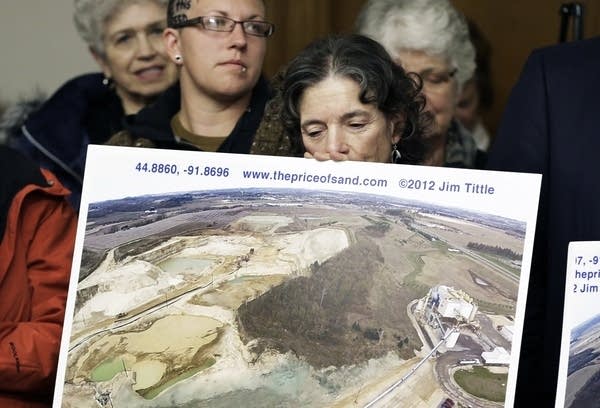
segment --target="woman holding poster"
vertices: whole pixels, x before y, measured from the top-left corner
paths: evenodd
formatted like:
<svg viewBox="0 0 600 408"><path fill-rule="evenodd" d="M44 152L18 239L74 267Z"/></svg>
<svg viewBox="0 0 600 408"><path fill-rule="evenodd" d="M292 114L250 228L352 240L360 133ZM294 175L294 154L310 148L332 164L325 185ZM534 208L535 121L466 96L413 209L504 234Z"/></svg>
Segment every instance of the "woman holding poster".
<svg viewBox="0 0 600 408"><path fill-rule="evenodd" d="M395 64L383 47L375 41L360 35L330 36L312 43L291 62L284 75L282 89L282 121L295 149L305 151L304 156L321 160L344 160L417 164L422 160L425 150L423 140L423 129L429 121L429 116L423 112L425 101L420 94L421 84L418 77L407 74L399 65Z"/></svg>

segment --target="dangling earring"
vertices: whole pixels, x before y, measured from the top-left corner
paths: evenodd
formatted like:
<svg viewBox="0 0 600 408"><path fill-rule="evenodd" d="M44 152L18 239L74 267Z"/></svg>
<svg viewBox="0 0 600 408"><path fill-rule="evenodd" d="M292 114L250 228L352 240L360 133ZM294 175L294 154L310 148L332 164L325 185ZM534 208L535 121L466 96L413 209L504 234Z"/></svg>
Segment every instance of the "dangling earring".
<svg viewBox="0 0 600 408"><path fill-rule="evenodd" d="M397 147L397 144L394 143L392 147L391 158L392 163L399 163L399 162L401 158L402 157L400 152Z"/></svg>
<svg viewBox="0 0 600 408"><path fill-rule="evenodd" d="M176 63L181 63L183 59L181 55L178 54L177 56L176 54L174 58Z"/></svg>
<svg viewBox="0 0 600 408"><path fill-rule="evenodd" d="M112 79L110 77L104 76L102 80L102 84L105 86L110 87L112 84Z"/></svg>

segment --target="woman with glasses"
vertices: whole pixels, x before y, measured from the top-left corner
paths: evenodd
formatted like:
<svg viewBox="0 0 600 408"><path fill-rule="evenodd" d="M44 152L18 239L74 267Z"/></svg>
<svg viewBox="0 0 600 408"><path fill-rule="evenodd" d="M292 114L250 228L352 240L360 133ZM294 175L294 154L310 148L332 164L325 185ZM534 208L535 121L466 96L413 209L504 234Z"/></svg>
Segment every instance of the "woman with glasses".
<svg viewBox="0 0 600 408"><path fill-rule="evenodd" d="M460 92L464 83L472 77L475 67L475 51L469 39L468 27L464 18L447 0L369 0L358 17L357 28L358 32L374 39L383 45L395 61L407 71L419 74L423 84L423 92L427 101L426 109L434 115L434 123L428 137L431 153L424 163L432 165L470 168L483 166L483 153L479 152L473 139L466 129L462 128L455 119L455 113Z"/></svg>
<svg viewBox="0 0 600 408"><path fill-rule="evenodd" d="M419 82L397 65L381 45L368 37L354 34L343 36L333 35L312 43L290 62L283 76L279 97L282 123L292 147L291 154L319 160L356 161L415 164L421 162L425 150L422 137L429 115L423 112L425 101L421 95Z"/></svg>
<svg viewBox="0 0 600 408"><path fill-rule="evenodd" d="M127 130L114 137L115 144L150 146L165 148L240 153L249 153L255 133L263 117L264 108L271 95L269 85L261 73L267 45L267 39L274 33L274 25L266 20L265 3L261 0L206 0L186 1L170 0L168 7L168 27L163 34L170 59L177 65L180 75L180 84L170 89L153 105L141 111L127 126Z"/></svg>
<svg viewBox="0 0 600 408"><path fill-rule="evenodd" d="M166 0L75 0L74 20L77 29L103 73L82 75L69 81L38 109L27 117L28 112L20 108L36 106L32 104L15 107L6 117L16 118L5 122L3 127L8 129L8 144L24 153L43 167L52 170L66 187L72 191L71 201L75 208L79 206L86 152L88 143L104 144L113 134L123 129L124 116L136 113L143 107L155 100L157 96L175 82L177 73L174 65L168 58L162 36L166 23Z"/></svg>

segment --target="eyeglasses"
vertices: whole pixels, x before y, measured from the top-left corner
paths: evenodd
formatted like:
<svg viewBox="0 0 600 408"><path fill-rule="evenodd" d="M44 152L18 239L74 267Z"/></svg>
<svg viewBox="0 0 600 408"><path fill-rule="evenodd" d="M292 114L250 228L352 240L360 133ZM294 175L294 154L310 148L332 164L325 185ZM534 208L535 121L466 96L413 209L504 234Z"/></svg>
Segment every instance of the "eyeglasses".
<svg viewBox="0 0 600 408"><path fill-rule="evenodd" d="M237 24L240 24L245 34L260 37L268 37L272 35L275 28L274 24L268 22L251 20L242 21L238 21L222 16L200 16L198 17L184 20L176 21L171 24L171 28L180 28L194 26L199 26L206 30L221 32L232 32Z"/></svg>
<svg viewBox="0 0 600 408"><path fill-rule="evenodd" d="M454 70L449 70L438 72L432 70L428 70L422 71L419 75L423 82L423 86L424 90L436 93L444 92L448 89L451 82L457 71L456 69L452 69Z"/></svg>

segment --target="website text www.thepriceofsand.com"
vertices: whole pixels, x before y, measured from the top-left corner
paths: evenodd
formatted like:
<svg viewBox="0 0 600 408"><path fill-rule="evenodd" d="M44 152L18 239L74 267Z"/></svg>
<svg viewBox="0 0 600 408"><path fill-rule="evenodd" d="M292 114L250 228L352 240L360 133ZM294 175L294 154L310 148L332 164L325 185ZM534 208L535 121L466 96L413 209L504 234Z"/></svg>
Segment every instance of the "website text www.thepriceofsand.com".
<svg viewBox="0 0 600 408"><path fill-rule="evenodd" d="M358 185L374 187L388 187L388 180L384 179L369 178L358 176L340 176L329 173L325 174L319 174L314 172L310 173L305 172L301 173L287 172L278 170L272 171L261 171L243 170L243 177L246 179L269 180L286 182L290 184L299 183L334 184L343 185Z"/></svg>

